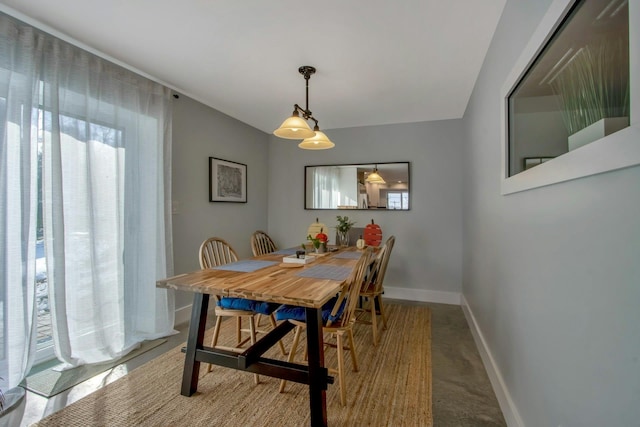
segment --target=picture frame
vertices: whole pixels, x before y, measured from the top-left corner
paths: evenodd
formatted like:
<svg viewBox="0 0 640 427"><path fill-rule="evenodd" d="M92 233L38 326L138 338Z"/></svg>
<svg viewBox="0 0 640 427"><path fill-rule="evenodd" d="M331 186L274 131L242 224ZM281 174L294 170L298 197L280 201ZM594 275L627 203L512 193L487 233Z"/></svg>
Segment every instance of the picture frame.
<svg viewBox="0 0 640 427"><path fill-rule="evenodd" d="M209 202L216 202L247 203L247 165L240 163L217 158L213 157L209 157Z"/></svg>

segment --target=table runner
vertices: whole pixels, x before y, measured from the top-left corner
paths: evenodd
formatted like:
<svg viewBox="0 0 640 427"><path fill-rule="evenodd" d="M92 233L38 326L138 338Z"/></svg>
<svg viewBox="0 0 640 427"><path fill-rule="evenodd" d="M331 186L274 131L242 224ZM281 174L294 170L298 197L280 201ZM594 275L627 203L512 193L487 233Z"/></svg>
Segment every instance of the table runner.
<svg viewBox="0 0 640 427"><path fill-rule="evenodd" d="M220 266L214 267L214 269L231 271L242 272L253 272L263 268L265 268L279 263L273 261L253 260L242 260L236 262L225 264Z"/></svg>

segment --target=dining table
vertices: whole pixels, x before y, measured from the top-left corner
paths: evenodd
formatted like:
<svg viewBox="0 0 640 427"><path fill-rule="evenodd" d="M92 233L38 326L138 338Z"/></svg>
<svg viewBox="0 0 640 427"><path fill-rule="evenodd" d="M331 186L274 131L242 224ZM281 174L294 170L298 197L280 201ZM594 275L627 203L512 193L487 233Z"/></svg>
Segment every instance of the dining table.
<svg viewBox="0 0 640 427"><path fill-rule="evenodd" d="M300 248L289 248L208 269L203 269L156 281L157 287L193 292L194 296L187 342L183 351L185 355L181 392L185 396L190 396L197 391L200 363L209 363L242 371L279 378L308 385L309 395L310 421L312 426L327 426L326 390L334 380L324 365L322 306L340 291L353 271L362 252L353 247L330 247L326 254L307 254L305 264L284 263L284 257L295 257ZM237 297L267 302L304 307L306 316L308 361L303 364L265 357L265 353L295 327L285 320L244 350L239 352L205 346L203 341L205 332L208 308L211 294L221 297Z"/></svg>

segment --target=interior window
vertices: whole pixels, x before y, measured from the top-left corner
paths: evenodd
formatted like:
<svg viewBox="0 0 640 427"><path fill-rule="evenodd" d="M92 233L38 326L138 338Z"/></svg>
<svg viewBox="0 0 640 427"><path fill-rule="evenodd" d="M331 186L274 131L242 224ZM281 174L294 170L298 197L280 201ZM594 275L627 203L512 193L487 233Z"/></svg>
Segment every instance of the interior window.
<svg viewBox="0 0 640 427"><path fill-rule="evenodd" d="M629 126L630 109L629 60L629 23L628 2L624 0L582 0L576 2L560 25L512 91L508 98L508 176L513 176L544 162L595 141Z"/></svg>

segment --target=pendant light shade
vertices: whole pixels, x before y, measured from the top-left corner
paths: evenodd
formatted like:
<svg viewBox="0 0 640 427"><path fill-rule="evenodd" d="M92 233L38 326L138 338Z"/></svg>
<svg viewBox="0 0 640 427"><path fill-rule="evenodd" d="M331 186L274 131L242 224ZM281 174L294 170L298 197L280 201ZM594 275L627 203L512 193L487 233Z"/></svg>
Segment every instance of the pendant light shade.
<svg viewBox="0 0 640 427"><path fill-rule="evenodd" d="M386 184L386 181L380 176L378 172L377 165L376 165L371 173L367 176L366 181L367 182L369 183Z"/></svg>
<svg viewBox="0 0 640 427"><path fill-rule="evenodd" d="M273 132L277 137L288 139L304 139L298 146L301 148L313 150L328 149L335 146L324 133L319 130L318 121L309 109L309 78L317 71L313 66L301 66L298 71L305 78L306 84L306 108L304 109L297 104L294 105L294 110L292 116L286 119L279 128ZM316 123L312 131L307 121L312 120Z"/></svg>
<svg viewBox="0 0 640 427"><path fill-rule="evenodd" d="M304 119L300 117L297 111L294 111L294 114L283 122L280 127L273 132L277 137L288 139L297 139L310 138L315 136L315 133Z"/></svg>
<svg viewBox="0 0 640 427"><path fill-rule="evenodd" d="M303 149L316 150L328 149L333 147L336 145L322 132L316 129L314 137L304 139L298 146Z"/></svg>

